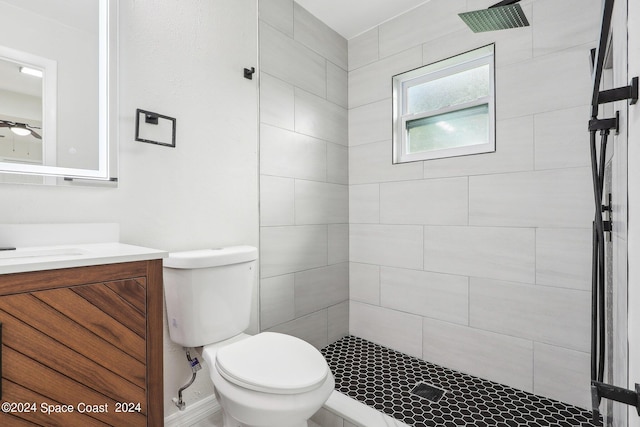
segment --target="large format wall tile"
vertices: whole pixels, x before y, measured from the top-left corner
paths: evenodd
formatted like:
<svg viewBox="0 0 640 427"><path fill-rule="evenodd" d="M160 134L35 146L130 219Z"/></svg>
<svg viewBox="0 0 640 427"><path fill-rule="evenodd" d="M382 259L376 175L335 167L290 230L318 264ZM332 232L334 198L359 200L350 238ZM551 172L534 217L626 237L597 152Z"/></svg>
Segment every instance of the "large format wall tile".
<svg viewBox="0 0 640 427"><path fill-rule="evenodd" d="M539 343L534 344L534 393L549 397L587 409L591 409L590 382L590 354Z"/></svg>
<svg viewBox="0 0 640 427"><path fill-rule="evenodd" d="M431 362L480 377L506 384L525 391L533 391L533 345L531 341L471 328L431 319L424 318L423 323L424 358Z"/></svg>
<svg viewBox="0 0 640 427"><path fill-rule="evenodd" d="M468 277L420 271L386 267L382 267L380 274L380 294L381 306L459 324L468 325Z"/></svg>
<svg viewBox="0 0 640 427"><path fill-rule="evenodd" d="M260 196L260 225L262 226L294 225L294 180L289 178L284 178L261 175Z"/></svg>
<svg viewBox="0 0 640 427"><path fill-rule="evenodd" d="M351 334L397 350L416 357L422 357L422 317L358 302L351 301L349 309L349 330Z"/></svg>
<svg viewBox="0 0 640 427"><path fill-rule="evenodd" d="M590 319L591 298L589 292L484 279L472 278L470 284L470 326L482 329L582 351L589 351L590 341L589 325Z"/></svg>
<svg viewBox="0 0 640 427"><path fill-rule="evenodd" d="M328 263L329 265L341 263L349 261L349 224L328 224Z"/></svg>
<svg viewBox="0 0 640 427"><path fill-rule="evenodd" d="M348 98L347 41L292 0L269 0L260 3L259 30L260 56L260 104L261 242L261 284L263 289L262 328L293 334L320 348L348 332L348 272L349 250L348 202Z"/></svg>
<svg viewBox="0 0 640 427"><path fill-rule="evenodd" d="M348 184L348 148L339 144L327 143L327 181L333 183Z"/></svg>
<svg viewBox="0 0 640 427"><path fill-rule="evenodd" d="M414 269L422 269L423 259L423 238L421 226L399 225L376 225L350 224L350 261Z"/></svg>
<svg viewBox="0 0 640 427"><path fill-rule="evenodd" d="M362 185L351 185L349 188L349 219L350 223L380 223L380 188L379 184L364 184Z"/></svg>
<svg viewBox="0 0 640 427"><path fill-rule="evenodd" d="M295 220L297 225L310 224L325 224L348 223L348 187L344 185L302 180L296 180L295 185Z"/></svg>
<svg viewBox="0 0 640 427"><path fill-rule="evenodd" d="M327 309L328 317L328 342L332 343L349 334L349 301L347 300L332 306Z"/></svg>
<svg viewBox="0 0 640 427"><path fill-rule="evenodd" d="M349 298L348 281L349 277L348 268L348 262L335 265L308 270L295 273L295 317L300 317L342 302Z"/></svg>
<svg viewBox="0 0 640 427"><path fill-rule="evenodd" d="M352 38L348 42L348 61L349 71L350 71L378 60L378 27L376 27Z"/></svg>
<svg viewBox="0 0 640 427"><path fill-rule="evenodd" d="M320 349L328 345L328 310L324 309L316 312L270 328L266 331L278 332L294 336L308 342L317 348Z"/></svg>
<svg viewBox="0 0 640 427"><path fill-rule="evenodd" d="M294 130L294 88L293 86L265 73L261 73L260 78L260 122L290 130Z"/></svg>
<svg viewBox="0 0 640 427"><path fill-rule="evenodd" d="M429 178L491 174L509 172L530 171L534 169L534 122L532 116L525 116L516 118L496 121L496 152L490 153L430 160L424 162L424 177Z"/></svg>
<svg viewBox="0 0 640 427"><path fill-rule="evenodd" d="M535 234L533 229L492 227L469 227L425 226L425 237L424 270L469 276L491 278L531 283L535 283Z"/></svg>
<svg viewBox="0 0 640 427"><path fill-rule="evenodd" d="M593 219L593 207L591 172L589 168L564 169L470 177L469 188L469 223L473 225L537 227L590 227Z"/></svg>
<svg viewBox="0 0 640 427"><path fill-rule="evenodd" d="M270 0L266 1L258 1L259 11L259 18L290 37L293 37L294 23L294 0Z"/></svg>
<svg viewBox="0 0 640 427"><path fill-rule="evenodd" d="M349 107L352 108L388 98L392 95L392 84L391 77L396 74L411 70L422 65L422 49L420 45L349 72Z"/></svg>
<svg viewBox="0 0 640 427"><path fill-rule="evenodd" d="M347 126L348 115L346 109L323 98L302 90L295 88L295 131L304 134L328 141L347 146L348 131Z"/></svg>
<svg viewBox="0 0 640 427"><path fill-rule="evenodd" d="M590 166L589 134L585 131L590 108L583 106L563 110L559 110L535 115L535 166L536 170L558 168L565 168Z"/></svg>
<svg viewBox="0 0 640 427"><path fill-rule="evenodd" d="M262 71L310 92L324 97L326 93L326 59L300 43L296 41L267 24L260 22L260 62Z"/></svg>
<svg viewBox="0 0 640 427"><path fill-rule="evenodd" d="M466 225L468 221L468 181L466 177L427 180L406 181L380 184L380 222L386 224L418 224L449 225Z"/></svg>
<svg viewBox="0 0 640 427"><path fill-rule="evenodd" d="M374 305L380 305L380 267L376 265L366 264L351 262L349 272L349 285L350 299Z"/></svg>
<svg viewBox="0 0 640 427"><path fill-rule="evenodd" d="M350 184L360 184L391 181L398 181L416 179L421 179L423 174L423 167L420 162L416 162L401 164L392 164L392 155L391 140L361 145L349 148L349 178Z"/></svg>
<svg viewBox="0 0 640 427"><path fill-rule="evenodd" d="M327 100L347 109L348 107L348 76L347 71L331 62L327 61Z"/></svg>
<svg viewBox="0 0 640 427"><path fill-rule="evenodd" d="M410 345L414 338L390 337L395 333L411 333L416 331L396 331L385 323L401 318L405 328L418 327L405 316L423 317L423 356L427 360L551 397L562 397L566 386L589 378L578 370L555 374L564 364L553 361L564 354L581 366L589 331L588 316L589 239L593 208L585 116L582 112L591 89L591 80L583 59L593 44L587 28L595 28L592 22L599 9L587 5L600 0L585 0L586 11L571 12L581 0L572 0L554 9L554 0L524 1L522 5L533 26L500 32L473 34L457 16L457 11L482 9L494 4L495 0L434 0L349 40L349 160L350 282L351 320L360 322L354 331L377 336L374 328L386 328L378 342L389 341L396 350ZM392 165L391 76L495 42L496 86L496 151L491 153ZM412 261L419 241L423 244L423 262ZM586 20L561 25L576 16ZM534 343L537 353L534 385ZM436 278L450 277L451 283Z"/></svg>
<svg viewBox="0 0 640 427"><path fill-rule="evenodd" d="M270 277L323 266L327 266L327 256L328 234L326 225L315 225L311 226L275 227L261 227L261 277Z"/></svg>
<svg viewBox="0 0 640 427"><path fill-rule="evenodd" d="M282 323L295 319L294 292L294 274L289 274L265 279L261 279L260 290L261 329L266 329Z"/></svg>
<svg viewBox="0 0 640 427"><path fill-rule="evenodd" d="M564 0L560 2L553 0L541 0L533 3L533 17L532 22L534 55L539 56L591 42L595 44L599 34L597 30L601 21L602 0ZM571 19L567 19L570 15Z"/></svg>
<svg viewBox="0 0 640 427"><path fill-rule="evenodd" d="M384 23L379 26L379 41L380 57L383 58L406 49L411 46L431 40L452 32L465 28L466 26L457 14L466 11L466 0L448 0L446 1L434 1L428 2L396 18Z"/></svg>
<svg viewBox="0 0 640 427"><path fill-rule="evenodd" d="M592 229L559 229L537 228L536 233L536 284L590 291L591 283Z"/></svg>
<svg viewBox="0 0 640 427"><path fill-rule="evenodd" d="M347 69L347 42L344 38L306 10L297 3L294 3L294 36L295 40L307 46L322 56L345 70Z"/></svg>
<svg viewBox="0 0 640 427"><path fill-rule="evenodd" d="M589 51L592 45L583 45L535 58L533 60L502 67L496 70L496 109L497 119L502 119L563 109L584 105L592 89L591 84L590 73L581 67L577 67L576 64L583 64L585 52Z"/></svg>
<svg viewBox="0 0 640 427"><path fill-rule="evenodd" d="M373 142L392 140L392 100L389 98L381 101L363 105L349 110L349 147Z"/></svg>
<svg viewBox="0 0 640 427"><path fill-rule="evenodd" d="M262 175L269 175L321 181L325 181L327 176L327 143L321 140L268 125L262 124L260 128L261 136L260 169Z"/></svg>

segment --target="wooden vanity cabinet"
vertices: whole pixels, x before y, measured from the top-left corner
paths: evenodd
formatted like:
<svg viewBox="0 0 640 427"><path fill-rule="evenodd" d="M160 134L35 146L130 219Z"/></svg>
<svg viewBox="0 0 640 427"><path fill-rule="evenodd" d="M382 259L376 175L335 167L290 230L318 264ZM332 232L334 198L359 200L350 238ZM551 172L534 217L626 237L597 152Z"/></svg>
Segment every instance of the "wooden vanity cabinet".
<svg viewBox="0 0 640 427"><path fill-rule="evenodd" d="M2 325L2 386L0 426L125 426L163 426L163 383L162 260L151 260L34 272L0 275L0 321Z"/></svg>

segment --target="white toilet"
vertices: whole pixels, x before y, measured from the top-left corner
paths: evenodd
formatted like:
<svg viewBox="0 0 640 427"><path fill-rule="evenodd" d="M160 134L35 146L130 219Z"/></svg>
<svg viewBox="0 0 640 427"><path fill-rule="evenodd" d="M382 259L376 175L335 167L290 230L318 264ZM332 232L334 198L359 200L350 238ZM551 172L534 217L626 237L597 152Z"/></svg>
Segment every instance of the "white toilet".
<svg viewBox="0 0 640 427"><path fill-rule="evenodd" d="M217 398L223 409L224 427L307 427L307 420L322 406L334 389L334 379L325 360L318 350L304 341L288 335L266 332L251 336L243 333L249 325L252 297L256 274L257 249L250 246L232 247L171 253L164 261L164 283L168 322L171 340L185 347L203 347L203 358L207 362Z"/></svg>

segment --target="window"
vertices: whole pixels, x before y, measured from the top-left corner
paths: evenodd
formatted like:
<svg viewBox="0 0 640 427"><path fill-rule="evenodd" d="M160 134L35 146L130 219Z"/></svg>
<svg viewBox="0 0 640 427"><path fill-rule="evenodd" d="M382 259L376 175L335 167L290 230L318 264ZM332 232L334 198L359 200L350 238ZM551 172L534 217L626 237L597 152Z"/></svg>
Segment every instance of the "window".
<svg viewBox="0 0 640 427"><path fill-rule="evenodd" d="M494 67L494 44L397 75L393 77L393 130L394 163L399 163L490 152L495 151Z"/></svg>

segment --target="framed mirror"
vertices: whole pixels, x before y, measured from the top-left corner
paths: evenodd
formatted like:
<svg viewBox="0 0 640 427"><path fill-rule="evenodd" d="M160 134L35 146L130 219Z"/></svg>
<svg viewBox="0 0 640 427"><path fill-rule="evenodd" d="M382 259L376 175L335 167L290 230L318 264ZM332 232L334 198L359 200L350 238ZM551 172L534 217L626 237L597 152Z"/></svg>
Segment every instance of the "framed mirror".
<svg viewBox="0 0 640 427"><path fill-rule="evenodd" d="M0 173L24 176L24 182L35 182L28 177L48 177L42 183L59 183L76 179L111 181L116 175L117 136L116 131L116 80L117 0L0 0L0 14L3 18L3 24L0 28Z"/></svg>

